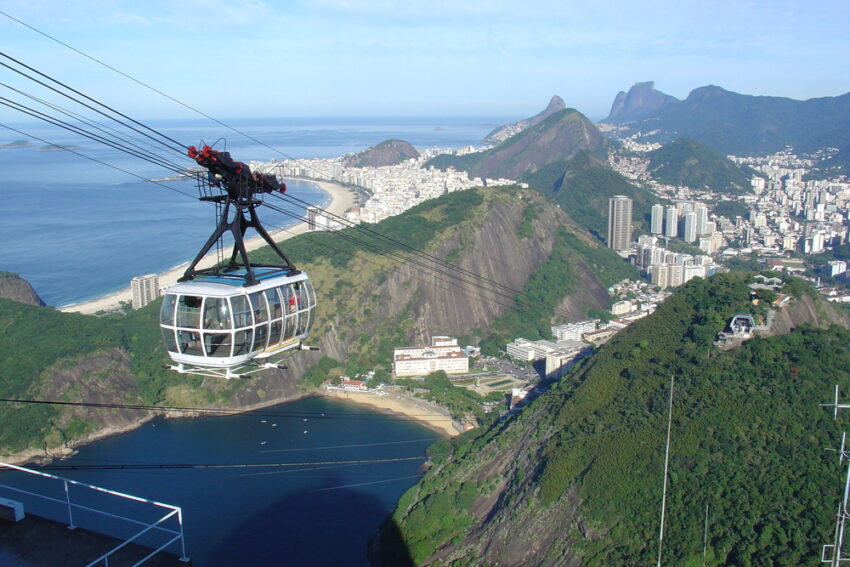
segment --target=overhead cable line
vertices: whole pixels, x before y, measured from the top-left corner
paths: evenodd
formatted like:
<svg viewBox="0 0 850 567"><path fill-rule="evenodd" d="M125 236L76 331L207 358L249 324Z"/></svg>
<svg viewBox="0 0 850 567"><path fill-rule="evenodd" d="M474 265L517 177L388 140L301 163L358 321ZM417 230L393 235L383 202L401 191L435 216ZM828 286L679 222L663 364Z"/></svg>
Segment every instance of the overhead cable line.
<svg viewBox="0 0 850 567"><path fill-rule="evenodd" d="M0 85L31 100L58 112L68 117L78 121L100 132L105 136L126 144L135 148L141 153L154 156L166 162L173 164L175 168L187 169L180 164L170 161L168 158L160 157L158 153L162 149L146 140L135 137L130 134L126 134L106 124L99 123L71 110L49 102L30 93L23 91L5 83L0 82Z"/></svg>
<svg viewBox="0 0 850 567"><path fill-rule="evenodd" d="M163 160L150 154L141 153L79 127L47 114L4 97L0 97L0 104L9 108L38 119L112 148L144 160L148 162L180 174L189 174L190 170L178 164Z"/></svg>
<svg viewBox="0 0 850 567"><path fill-rule="evenodd" d="M413 414L401 416L337 412L294 412L252 411L248 413L241 409L183 407L134 404L103 403L91 402L76 402L57 400L48 400L5 398L0 398L0 402L41 405L49 405L113 409L121 409L160 412L179 412L194 413L221 417L233 415L249 415L253 417L303 418L332 420L337 419L392 419L404 421L453 421L451 417L438 417L426 414Z"/></svg>
<svg viewBox="0 0 850 567"><path fill-rule="evenodd" d="M427 460L423 454L417 456L367 459L354 459L334 461L326 461L259 463L156 463L104 464L81 465L71 464L46 465L38 467L38 470L100 470L104 471L115 470L151 470L174 469L247 469L270 468L285 468L315 466L342 466L389 463Z"/></svg>
<svg viewBox="0 0 850 567"><path fill-rule="evenodd" d="M101 160L87 155L71 148L48 141L43 138L2 123L0 123L0 126L9 130L51 146L59 148L94 162L127 174L146 182L153 183L169 190L183 195L196 200L198 198L194 195L168 185L160 181L150 179L130 171Z"/></svg>

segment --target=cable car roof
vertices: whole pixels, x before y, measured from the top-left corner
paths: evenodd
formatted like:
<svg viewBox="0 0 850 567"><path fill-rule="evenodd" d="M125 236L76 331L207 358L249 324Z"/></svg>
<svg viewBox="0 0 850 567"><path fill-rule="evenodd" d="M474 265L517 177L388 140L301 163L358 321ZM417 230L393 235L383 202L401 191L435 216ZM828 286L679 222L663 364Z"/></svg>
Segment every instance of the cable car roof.
<svg viewBox="0 0 850 567"><path fill-rule="evenodd" d="M173 294L221 296L227 296L247 294L260 290L271 288L288 283L307 280L307 275L302 272L283 271L279 268L271 267L253 267L255 278L261 282L248 288L244 286L246 270L242 269L235 270L224 275L207 275L188 281L176 284L167 289L167 293Z"/></svg>

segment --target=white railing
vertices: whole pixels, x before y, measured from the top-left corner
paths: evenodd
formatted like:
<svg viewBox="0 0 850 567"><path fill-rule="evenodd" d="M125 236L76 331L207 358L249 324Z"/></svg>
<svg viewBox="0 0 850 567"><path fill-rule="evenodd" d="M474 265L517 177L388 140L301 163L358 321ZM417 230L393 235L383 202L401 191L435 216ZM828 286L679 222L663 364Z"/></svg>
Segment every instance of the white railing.
<svg viewBox="0 0 850 567"><path fill-rule="evenodd" d="M11 469L50 481L61 482L64 490L64 498L56 498L0 483L0 491L7 490L57 504L61 506L61 518L50 518L63 522L67 521L68 529L76 529L74 510L84 511L119 520L142 527L142 529L124 540L121 544L86 565L86 567L101 565L108 567L110 556L151 531L167 536L168 540L132 566L140 565L155 555L180 541L180 561L188 562L183 531L182 508L103 488L85 483L6 463L0 462L0 470ZM146 522L72 502L71 493L71 486L167 510L165 514L152 522ZM175 517L178 526L174 529L160 525ZM93 531L99 531L97 527L83 526Z"/></svg>

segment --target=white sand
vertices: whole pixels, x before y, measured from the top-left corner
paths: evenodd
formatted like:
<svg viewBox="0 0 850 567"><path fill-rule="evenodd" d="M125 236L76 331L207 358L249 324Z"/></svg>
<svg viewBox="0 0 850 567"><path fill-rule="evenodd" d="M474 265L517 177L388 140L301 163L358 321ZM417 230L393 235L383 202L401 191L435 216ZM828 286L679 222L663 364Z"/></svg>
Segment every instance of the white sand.
<svg viewBox="0 0 850 567"><path fill-rule="evenodd" d="M324 394L333 398L371 407L407 417L447 436L451 437L461 434L451 418L430 407L426 402L417 402L405 397L398 396L392 393L380 396L370 392L350 391L333 389L331 390L324 390Z"/></svg>
<svg viewBox="0 0 850 567"><path fill-rule="evenodd" d="M132 302L132 296L131 287L93 300L61 307L60 310L66 312L76 312L86 314L92 314L102 311L109 311L119 308L121 302ZM334 182L309 180L329 194L332 199L325 210L335 215L341 216L354 206L355 194L352 190ZM178 278L182 276L189 264L188 260L187 262L159 275L159 287L164 288L177 283ZM308 231L306 223L300 223L290 228L284 229L270 233L275 242L280 242ZM216 254L212 251L200 261L197 267L201 269L213 266L216 262ZM260 237L256 236L246 241L246 249L250 251L262 247L266 242Z"/></svg>

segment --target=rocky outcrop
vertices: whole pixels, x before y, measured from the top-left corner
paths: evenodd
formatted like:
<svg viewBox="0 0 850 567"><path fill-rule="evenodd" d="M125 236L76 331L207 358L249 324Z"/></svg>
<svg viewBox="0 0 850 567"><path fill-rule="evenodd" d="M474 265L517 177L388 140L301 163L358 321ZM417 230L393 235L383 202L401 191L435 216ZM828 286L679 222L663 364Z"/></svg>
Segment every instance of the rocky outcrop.
<svg viewBox="0 0 850 567"><path fill-rule="evenodd" d="M403 162L409 159L415 159L420 156L419 152L408 142L394 139L389 139L354 155L346 157L344 161L344 166L357 168L368 167L381 167L395 165Z"/></svg>
<svg viewBox="0 0 850 567"><path fill-rule="evenodd" d="M558 95L554 95L545 109L536 115L528 119L524 119L507 125L498 127L491 131L484 139L485 143L498 144L519 133L531 126L538 124L556 112L566 108L565 102Z"/></svg>
<svg viewBox="0 0 850 567"><path fill-rule="evenodd" d="M678 101L675 97L663 93L655 89L653 80L634 84L627 93L620 91L615 98L608 116L603 122L617 124L642 119L657 113Z"/></svg>
<svg viewBox="0 0 850 567"><path fill-rule="evenodd" d="M0 298L5 298L22 303L41 306L45 305L29 282L16 274L8 272L0 272Z"/></svg>

